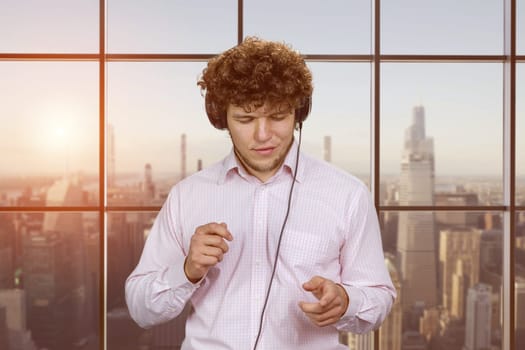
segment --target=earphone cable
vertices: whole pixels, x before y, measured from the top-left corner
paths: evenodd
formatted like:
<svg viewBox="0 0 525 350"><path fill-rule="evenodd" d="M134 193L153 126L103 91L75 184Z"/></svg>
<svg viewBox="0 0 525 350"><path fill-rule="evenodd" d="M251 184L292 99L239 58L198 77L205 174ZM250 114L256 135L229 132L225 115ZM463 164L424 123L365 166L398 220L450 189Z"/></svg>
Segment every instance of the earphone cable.
<svg viewBox="0 0 525 350"><path fill-rule="evenodd" d="M282 240L283 234L288 218L290 210L293 190L295 183L298 170L299 156L302 134L302 121L299 124L299 138L296 157L295 164L294 174L288 197L287 209L280 233L276 251L273 265L272 272L263 307L261 314L259 323L259 327L256 339L254 345L253 350L256 349L261 336L264 318L265 311L268 303L269 297L275 274Z"/></svg>

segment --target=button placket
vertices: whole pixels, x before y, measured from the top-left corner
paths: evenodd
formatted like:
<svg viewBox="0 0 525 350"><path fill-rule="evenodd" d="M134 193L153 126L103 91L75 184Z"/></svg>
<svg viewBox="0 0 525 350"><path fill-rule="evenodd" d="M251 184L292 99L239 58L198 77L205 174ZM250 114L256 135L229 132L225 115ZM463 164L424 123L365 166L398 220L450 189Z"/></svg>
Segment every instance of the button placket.
<svg viewBox="0 0 525 350"><path fill-rule="evenodd" d="M265 277L267 272L263 262L266 255L266 250L268 207L268 199L266 186L262 185L255 190L254 197L252 244L252 264L251 287L252 301L251 305L252 323L252 330L254 339L257 334L263 305L267 287Z"/></svg>

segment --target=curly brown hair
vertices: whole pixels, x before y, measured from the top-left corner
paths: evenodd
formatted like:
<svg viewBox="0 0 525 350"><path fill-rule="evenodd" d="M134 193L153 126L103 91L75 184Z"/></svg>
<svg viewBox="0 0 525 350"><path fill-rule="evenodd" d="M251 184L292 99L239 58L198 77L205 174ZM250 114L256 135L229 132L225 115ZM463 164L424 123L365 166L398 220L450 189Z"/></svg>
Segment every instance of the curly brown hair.
<svg viewBox="0 0 525 350"><path fill-rule="evenodd" d="M207 67L203 70L202 75L197 84L201 88L201 92L206 95L206 110L212 123L217 122L224 127L226 126L226 111L229 104L244 107L248 112L253 108L258 108L267 103L271 106L277 106L291 110L302 107L306 100L311 97L313 89L311 73L300 54L284 43L263 40L256 37L247 37L242 43L209 60Z"/></svg>

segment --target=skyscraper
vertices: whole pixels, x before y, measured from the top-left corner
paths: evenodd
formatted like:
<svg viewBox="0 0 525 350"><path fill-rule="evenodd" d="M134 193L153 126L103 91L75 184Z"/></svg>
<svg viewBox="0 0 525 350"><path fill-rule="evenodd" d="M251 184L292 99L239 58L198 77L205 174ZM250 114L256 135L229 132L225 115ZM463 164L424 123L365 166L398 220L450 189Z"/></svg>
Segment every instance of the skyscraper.
<svg viewBox="0 0 525 350"><path fill-rule="evenodd" d="M4 289L0 291L0 333L7 335L7 339L2 341L3 334L0 334L0 349L13 350L36 350L37 348L31 337L31 332L28 330L26 322L26 294L24 290L20 289ZM8 345L4 346L7 340ZM2 330L3 325L5 328Z"/></svg>
<svg viewBox="0 0 525 350"><path fill-rule="evenodd" d="M24 283L27 295L28 321L29 327L38 346L53 349L69 348L73 342L86 336L88 332L88 310L94 308L85 297L93 294L87 289L86 276L86 248L82 213L45 212L41 229L36 229L24 236L23 248L24 254L23 259ZM84 204L84 192L78 180L65 178L56 182L47 190L46 205L57 205L72 206Z"/></svg>
<svg viewBox="0 0 525 350"><path fill-rule="evenodd" d="M114 128L112 124L108 124L108 136L107 145L108 167L107 173L108 175L108 187L113 189L116 185L116 166L115 145L115 141Z"/></svg>
<svg viewBox="0 0 525 350"><path fill-rule="evenodd" d="M474 286L469 289L467 299L466 322L466 333L464 350L481 350L490 349L491 343L491 324L492 312L491 291L492 289L490 285L480 283Z"/></svg>
<svg viewBox="0 0 525 350"><path fill-rule="evenodd" d="M516 349L523 349L525 346L525 313L521 310L524 310L525 306L525 278L517 275L515 283L515 316L516 338Z"/></svg>
<svg viewBox="0 0 525 350"><path fill-rule="evenodd" d="M402 294L402 287L400 281L399 274L394 264L392 255L387 253L385 256L385 261L394 286L398 294L398 298L396 298L389 314L379 329L380 349L397 350L401 350L402 332L402 310L400 301Z"/></svg>
<svg viewBox="0 0 525 350"><path fill-rule="evenodd" d="M403 290L402 303L404 313L410 310L416 305L422 305L426 308L435 306L437 301L437 277L434 226L434 214L430 212L409 212L405 211L399 213L397 248L399 266L401 274ZM434 205L434 162L433 139L425 136L425 114L423 106L416 106L413 111L413 121L411 126L406 129L401 165L399 205Z"/></svg>
<svg viewBox="0 0 525 350"><path fill-rule="evenodd" d="M153 200L155 197L155 185L153 181L152 168L151 164L147 163L146 165L145 163L144 174L144 179L142 185L142 190L144 198L146 201Z"/></svg>
<svg viewBox="0 0 525 350"><path fill-rule="evenodd" d="M481 231L477 229L459 228L455 229L443 230L440 233L439 254L439 258L441 269L442 293L442 305L449 311L451 316L459 318L463 318L464 306L464 298L468 289L478 283L480 272L480 251Z"/></svg>

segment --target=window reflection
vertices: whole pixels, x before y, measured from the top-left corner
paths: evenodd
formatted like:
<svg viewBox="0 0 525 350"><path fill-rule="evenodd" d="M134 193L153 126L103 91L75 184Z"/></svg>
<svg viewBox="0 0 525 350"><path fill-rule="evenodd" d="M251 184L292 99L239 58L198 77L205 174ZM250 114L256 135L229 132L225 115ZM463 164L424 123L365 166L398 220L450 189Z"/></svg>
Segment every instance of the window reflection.
<svg viewBox="0 0 525 350"><path fill-rule="evenodd" d="M433 212L399 212L387 211L380 214L386 262L399 293L399 298L380 331L381 350L402 349L418 346L423 348L460 350L473 344L483 344L487 348L501 349L502 336L500 320L503 252L503 238L502 213L494 212L437 211Z"/></svg>
<svg viewBox="0 0 525 350"><path fill-rule="evenodd" d="M82 345L98 348L99 313L99 245L98 214L85 212L72 213L56 212L39 212L35 213L0 213L0 334L7 337L0 337L1 349L70 349Z"/></svg>
<svg viewBox="0 0 525 350"><path fill-rule="evenodd" d="M0 1L0 52L41 53L94 53L98 52L99 28L99 1L85 1L51 0L42 1L26 0L19 0L15 1Z"/></svg>
<svg viewBox="0 0 525 350"><path fill-rule="evenodd" d="M525 63L520 63L516 65L516 143L516 205L525 206Z"/></svg>
<svg viewBox="0 0 525 350"><path fill-rule="evenodd" d="M70 201L65 205L84 206L98 203L98 123L98 65L94 62L9 62L1 61L0 66L0 93L2 100L0 107L0 149L1 153L0 180L0 193L4 193L9 205L28 206L46 206L57 205L56 201L46 199L49 188L56 182L65 177L76 180L86 193L85 197Z"/></svg>
<svg viewBox="0 0 525 350"><path fill-rule="evenodd" d="M175 319L167 323L145 330L137 326L130 316L124 298L124 284L126 279L138 263L143 247L157 213L153 212L110 212L108 218L107 249L108 253L107 268L107 339L108 349L115 350L170 349L179 349L185 336L185 320L190 307L188 307Z"/></svg>
<svg viewBox="0 0 525 350"><path fill-rule="evenodd" d="M360 54L365 55L371 53L371 35L372 31L371 18L372 3L367 1L330 0L329 6L320 5L318 1L304 0L290 0L286 1L272 0L260 1L244 0L244 27L245 35L255 35L270 40L285 41L304 54Z"/></svg>
<svg viewBox="0 0 525 350"><path fill-rule="evenodd" d="M237 34L237 1L233 0L216 1L212 0L201 0L197 2L181 0L146 1L140 0L131 1L127 0L108 0L107 5L107 35L108 53L215 53L226 49L236 44Z"/></svg>
<svg viewBox="0 0 525 350"><path fill-rule="evenodd" d="M466 1L444 0L436 0L423 2L411 0L381 1L381 41L382 53L389 54L463 54L467 55L492 54L503 54L503 1L487 1L474 3Z"/></svg>
<svg viewBox="0 0 525 350"><path fill-rule="evenodd" d="M410 64L386 63L382 66L381 135L381 180L387 187L383 188L381 204L388 200L389 205L440 205L501 205L503 200L502 165L502 127L503 123L501 95L502 83L501 64L480 64L426 63ZM439 198L436 193L446 193Z"/></svg>
<svg viewBox="0 0 525 350"><path fill-rule="evenodd" d="M514 308L515 314L515 332L516 349L521 349L525 347L525 313L522 311L525 307L525 212L518 212L517 217L515 251L515 272L516 276L515 285L515 304Z"/></svg>

